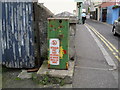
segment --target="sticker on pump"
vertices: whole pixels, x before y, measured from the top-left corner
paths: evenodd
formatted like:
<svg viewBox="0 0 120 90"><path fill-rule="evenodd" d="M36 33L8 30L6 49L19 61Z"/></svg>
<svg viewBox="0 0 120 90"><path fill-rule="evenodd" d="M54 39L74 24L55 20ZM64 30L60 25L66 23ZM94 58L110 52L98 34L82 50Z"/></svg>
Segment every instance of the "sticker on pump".
<svg viewBox="0 0 120 90"><path fill-rule="evenodd" d="M49 44L50 49L50 54L49 52L50 56L49 54L50 60L50 64L53 65L59 65L59 51L60 43L59 39L50 39L50 43L49 41L50 45Z"/></svg>

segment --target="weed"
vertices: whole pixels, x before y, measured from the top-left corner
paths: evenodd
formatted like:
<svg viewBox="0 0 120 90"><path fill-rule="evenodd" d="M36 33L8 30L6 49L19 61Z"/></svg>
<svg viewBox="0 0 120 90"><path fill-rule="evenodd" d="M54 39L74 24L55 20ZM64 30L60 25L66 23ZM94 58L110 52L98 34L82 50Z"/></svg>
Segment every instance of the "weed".
<svg viewBox="0 0 120 90"><path fill-rule="evenodd" d="M61 86L65 85L65 81L63 80L61 80L60 85Z"/></svg>
<svg viewBox="0 0 120 90"><path fill-rule="evenodd" d="M34 74L33 72L32 76L32 80L37 83L39 84L39 81L35 72Z"/></svg>
<svg viewBox="0 0 120 90"><path fill-rule="evenodd" d="M50 80L49 75L43 75L42 77L41 75L41 80L39 82L40 84L45 85L50 84Z"/></svg>
<svg viewBox="0 0 120 90"><path fill-rule="evenodd" d="M21 78L17 77L16 76L15 80L21 80Z"/></svg>
<svg viewBox="0 0 120 90"><path fill-rule="evenodd" d="M7 70L9 69L3 66L1 69L2 73L9 71Z"/></svg>
<svg viewBox="0 0 120 90"><path fill-rule="evenodd" d="M39 84L44 85L56 84L60 84L58 85L62 86L66 83L65 82L62 78L55 77L51 77L47 74L49 73L47 71L46 75L43 75L38 78L36 74L32 74L32 80Z"/></svg>

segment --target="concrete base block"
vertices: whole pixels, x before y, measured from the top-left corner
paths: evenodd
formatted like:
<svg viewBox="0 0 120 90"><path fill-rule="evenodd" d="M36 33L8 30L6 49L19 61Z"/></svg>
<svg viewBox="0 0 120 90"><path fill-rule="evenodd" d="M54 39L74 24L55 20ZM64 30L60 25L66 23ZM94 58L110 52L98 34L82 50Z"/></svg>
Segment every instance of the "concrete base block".
<svg viewBox="0 0 120 90"><path fill-rule="evenodd" d="M44 62L40 69L38 70L37 75L39 77L43 76L41 75L46 75L46 74L50 76L51 77L55 77L56 78L57 77L63 79L65 84L71 84L72 83L72 79L74 70L74 61L69 61L69 66L68 70L58 70L52 69L48 69L47 63L45 60Z"/></svg>
<svg viewBox="0 0 120 90"><path fill-rule="evenodd" d="M67 84L63 86L57 85L59 84L56 84L52 85L44 85L43 89L44 88L72 88L72 84Z"/></svg>

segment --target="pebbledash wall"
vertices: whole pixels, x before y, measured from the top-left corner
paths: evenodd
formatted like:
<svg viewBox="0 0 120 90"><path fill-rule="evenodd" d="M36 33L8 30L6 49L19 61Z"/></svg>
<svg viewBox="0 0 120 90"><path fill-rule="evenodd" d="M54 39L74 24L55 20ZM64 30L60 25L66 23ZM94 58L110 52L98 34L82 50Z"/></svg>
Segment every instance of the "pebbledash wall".
<svg viewBox="0 0 120 90"><path fill-rule="evenodd" d="M119 16L120 10L120 8L113 9L113 6L109 6L108 8L107 6L107 23L109 24L113 24L115 20L117 20Z"/></svg>
<svg viewBox="0 0 120 90"><path fill-rule="evenodd" d="M39 25L38 19L36 18L41 18L40 14L44 13L48 14L47 10L46 10L39 5L38 6L37 2L1 2L0 9L2 11L2 15L0 17L0 40L0 60L1 60L3 65L10 68L31 68L35 67L40 66L43 60L41 60L40 43L40 35L41 35L45 34L40 30ZM39 8L42 8L43 12L41 12ZM46 17L41 17L47 19L49 16L49 15ZM38 11L40 12L39 14L37 13ZM41 21L40 21L41 23L43 22ZM43 28L42 30L44 30Z"/></svg>

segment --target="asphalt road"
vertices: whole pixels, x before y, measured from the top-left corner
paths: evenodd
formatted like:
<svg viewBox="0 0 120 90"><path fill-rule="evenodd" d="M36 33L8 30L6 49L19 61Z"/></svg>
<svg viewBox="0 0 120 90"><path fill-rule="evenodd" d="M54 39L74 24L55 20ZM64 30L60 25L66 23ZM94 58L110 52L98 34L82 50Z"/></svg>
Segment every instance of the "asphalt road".
<svg viewBox="0 0 120 90"><path fill-rule="evenodd" d="M120 38L119 36L114 36L112 32L112 25L106 24L98 21L92 20L91 21L90 19L86 21L86 23L92 26L99 32L108 40L117 48L118 48L118 40L120 40L119 38Z"/></svg>
<svg viewBox="0 0 120 90"><path fill-rule="evenodd" d="M86 23L93 27L102 35L104 36L102 37L105 37L119 52L120 50L119 51L120 47L119 49L120 45L119 43L120 41L120 36L114 36L112 32L112 25L111 25L97 21L93 20L91 20L90 19L86 21ZM115 53L118 55L120 55L118 53L114 51L112 52L107 48L109 47L105 47L107 46L101 41L103 44L105 48L111 56L113 60L114 60L117 64L119 60L118 60L114 57L116 56L112 54Z"/></svg>

